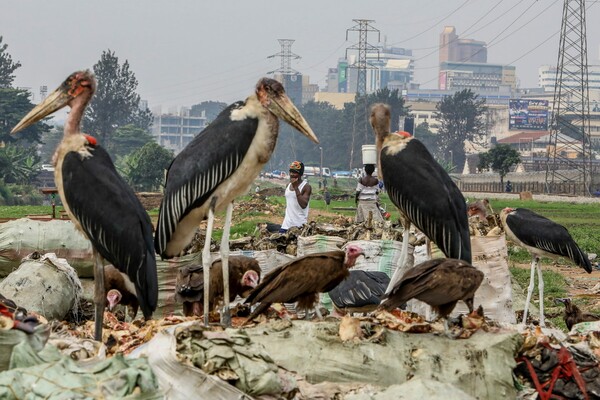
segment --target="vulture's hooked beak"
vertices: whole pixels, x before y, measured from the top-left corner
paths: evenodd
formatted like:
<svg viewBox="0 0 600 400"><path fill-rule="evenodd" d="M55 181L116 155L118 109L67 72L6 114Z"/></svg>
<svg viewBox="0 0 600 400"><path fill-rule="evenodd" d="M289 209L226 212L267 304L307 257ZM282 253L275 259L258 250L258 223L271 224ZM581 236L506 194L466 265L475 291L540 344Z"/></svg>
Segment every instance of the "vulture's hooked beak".
<svg viewBox="0 0 600 400"><path fill-rule="evenodd" d="M53 92L42 102L37 105L11 130L11 134L14 134L22 130L39 121L49 115L66 106L73 97L67 93L62 86Z"/></svg>
<svg viewBox="0 0 600 400"><path fill-rule="evenodd" d="M567 298L556 298L554 301L556 305L561 304L566 304L568 300Z"/></svg>

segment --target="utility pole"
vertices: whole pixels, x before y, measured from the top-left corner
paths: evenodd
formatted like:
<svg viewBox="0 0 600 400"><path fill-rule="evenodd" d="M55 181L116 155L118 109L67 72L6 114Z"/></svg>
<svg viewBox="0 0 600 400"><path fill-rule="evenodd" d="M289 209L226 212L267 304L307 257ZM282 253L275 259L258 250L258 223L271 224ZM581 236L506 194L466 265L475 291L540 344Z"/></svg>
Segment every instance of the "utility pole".
<svg viewBox="0 0 600 400"><path fill-rule="evenodd" d="M347 41L349 32L359 32L359 39L358 43L351 46L346 49L346 59L348 59L348 50L359 51L356 60L351 64L349 63L348 68L357 69L357 81L354 120L353 126L349 166L350 171L354 166L354 152L357 132L362 132L366 143L367 137L367 122L366 75L367 69L376 69L376 67L367 62L367 51L377 52L377 59L379 59L379 49L368 43L368 36L369 32L377 32L378 37L376 42L380 42L380 32L370 25L375 20L359 19L352 19L357 24L353 27L346 30L346 39ZM348 88L349 93L352 88Z"/></svg>
<svg viewBox="0 0 600 400"><path fill-rule="evenodd" d="M278 53L271 55L266 58L281 57L281 67L276 70L268 72L268 74L277 73L284 75L295 75L299 72L291 68L291 59L298 59L302 58L299 55L292 53L291 48L292 44L296 41L293 39L278 39L282 50Z"/></svg>
<svg viewBox="0 0 600 400"><path fill-rule="evenodd" d="M588 76L585 0L564 0L561 31L550 129L551 129L547 152L546 177L546 193L566 192L570 194L590 196L593 179L590 127L589 93Z"/></svg>

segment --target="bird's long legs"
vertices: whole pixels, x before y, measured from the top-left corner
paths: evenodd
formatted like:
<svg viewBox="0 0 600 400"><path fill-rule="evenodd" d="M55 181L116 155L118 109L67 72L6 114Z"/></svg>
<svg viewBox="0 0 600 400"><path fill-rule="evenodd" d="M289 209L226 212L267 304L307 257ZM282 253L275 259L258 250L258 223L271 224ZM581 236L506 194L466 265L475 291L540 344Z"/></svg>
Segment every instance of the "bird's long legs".
<svg viewBox="0 0 600 400"><path fill-rule="evenodd" d="M221 254L223 281L224 292L223 297L223 306L221 314L221 324L227 327L231 326L231 317L229 307L230 302L229 279L229 268L228 264L229 252L229 238L233 207L233 203L229 203L227 207L225 223L224 225L220 250Z"/></svg>
<svg viewBox="0 0 600 400"><path fill-rule="evenodd" d="M209 208L206 233L204 246L202 254L203 276L203 285L204 297L203 295L204 302L203 306L204 320L204 325L209 326L209 317L210 311L209 307L210 285L210 271L211 261L210 250L211 238L214 221L214 210L216 202L216 198L214 196Z"/></svg>
<svg viewBox="0 0 600 400"><path fill-rule="evenodd" d="M528 287L527 296L525 303L524 311L523 316L523 320L522 325L526 325L529 307L534 287L535 281L535 272L537 264L535 255L534 257L533 255L530 270L530 282Z"/></svg>
<svg viewBox="0 0 600 400"><path fill-rule="evenodd" d="M104 281L104 270L101 257L95 249L93 250L94 262L94 300L95 310L94 314L95 318L95 322L94 339L97 341L102 341L103 317L105 305L105 297L106 297Z"/></svg>
<svg viewBox="0 0 600 400"><path fill-rule="evenodd" d="M539 260L536 256L535 261L536 259L536 267L538 274L538 278L539 300L539 309L540 313L539 326L541 327L545 327L545 323L544 306L543 301L544 283L541 268L539 264Z"/></svg>
<svg viewBox="0 0 600 400"><path fill-rule="evenodd" d="M408 247L410 236L410 222L406 223L403 223L404 227L402 243L400 259L398 262L396 271L394 273L387 288L385 293L388 294L393 288L403 275L406 270L405 265L408 259Z"/></svg>

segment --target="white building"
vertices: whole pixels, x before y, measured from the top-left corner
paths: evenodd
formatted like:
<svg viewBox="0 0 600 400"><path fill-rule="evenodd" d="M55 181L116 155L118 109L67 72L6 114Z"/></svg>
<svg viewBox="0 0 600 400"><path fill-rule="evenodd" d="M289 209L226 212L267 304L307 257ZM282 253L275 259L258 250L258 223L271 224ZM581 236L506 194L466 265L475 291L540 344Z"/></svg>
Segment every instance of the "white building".
<svg viewBox="0 0 600 400"><path fill-rule="evenodd" d="M543 65L538 70L538 78L539 86L549 93L554 91L557 72L557 67L555 66ZM567 65L564 67L566 70L566 74L563 70L563 84L570 88L577 89L581 83L578 84L575 78L581 74L579 66L573 65ZM588 65L588 84L590 90L600 90L600 65Z"/></svg>
<svg viewBox="0 0 600 400"><path fill-rule="evenodd" d="M165 148L173 150L176 155L201 131L207 126L207 120L204 114L200 117L190 116L188 108L182 108L178 113L170 109L170 113L165 114L159 113L154 113L152 130L152 134L156 141Z"/></svg>

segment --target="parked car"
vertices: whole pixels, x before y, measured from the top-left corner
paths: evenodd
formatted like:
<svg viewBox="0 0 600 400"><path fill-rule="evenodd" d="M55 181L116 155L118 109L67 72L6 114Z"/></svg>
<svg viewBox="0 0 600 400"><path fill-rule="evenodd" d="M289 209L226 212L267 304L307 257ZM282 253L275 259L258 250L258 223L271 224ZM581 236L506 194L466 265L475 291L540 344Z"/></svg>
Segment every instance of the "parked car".
<svg viewBox="0 0 600 400"><path fill-rule="evenodd" d="M337 178L351 178L353 174L352 175L352 171L334 171L331 175Z"/></svg>

